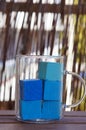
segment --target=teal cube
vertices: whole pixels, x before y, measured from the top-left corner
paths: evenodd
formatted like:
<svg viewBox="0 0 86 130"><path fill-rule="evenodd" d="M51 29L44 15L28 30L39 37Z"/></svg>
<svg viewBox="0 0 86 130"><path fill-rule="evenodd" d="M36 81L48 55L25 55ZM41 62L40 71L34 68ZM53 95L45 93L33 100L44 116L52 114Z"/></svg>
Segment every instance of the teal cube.
<svg viewBox="0 0 86 130"><path fill-rule="evenodd" d="M45 80L44 83L44 100L56 100L62 102L62 95L63 83L60 81L53 81Z"/></svg>
<svg viewBox="0 0 86 130"><path fill-rule="evenodd" d="M55 80L53 81L58 80L60 81L63 80L63 64L58 62L39 62L38 71L38 77L39 79L48 80Z"/></svg>
<svg viewBox="0 0 86 130"><path fill-rule="evenodd" d="M62 116L62 103L61 102L53 101L45 101L43 102L42 115L43 120L44 119L50 120L57 119L55 120L60 120Z"/></svg>
<svg viewBox="0 0 86 130"><path fill-rule="evenodd" d="M38 101L26 101L20 100L20 116L22 120L35 120L41 118L41 101L40 100Z"/></svg>

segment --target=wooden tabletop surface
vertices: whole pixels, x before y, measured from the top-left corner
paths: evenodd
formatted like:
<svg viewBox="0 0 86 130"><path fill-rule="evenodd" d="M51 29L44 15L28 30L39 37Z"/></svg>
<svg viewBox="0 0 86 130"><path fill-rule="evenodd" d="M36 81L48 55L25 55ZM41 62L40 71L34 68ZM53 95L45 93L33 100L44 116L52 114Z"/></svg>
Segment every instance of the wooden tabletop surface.
<svg viewBox="0 0 86 130"><path fill-rule="evenodd" d="M16 120L15 113L14 111L0 111L0 130L86 130L86 112L65 112L64 115L63 119L59 121L52 123L40 123L42 124L38 123L37 124L29 123L23 123Z"/></svg>

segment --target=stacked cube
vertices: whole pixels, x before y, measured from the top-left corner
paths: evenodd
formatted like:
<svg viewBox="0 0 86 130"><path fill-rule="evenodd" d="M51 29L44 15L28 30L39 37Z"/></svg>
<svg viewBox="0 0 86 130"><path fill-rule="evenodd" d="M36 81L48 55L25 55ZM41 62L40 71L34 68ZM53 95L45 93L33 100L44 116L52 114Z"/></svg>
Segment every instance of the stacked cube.
<svg viewBox="0 0 86 130"><path fill-rule="evenodd" d="M23 120L34 120L38 118L41 118L41 109L42 93L43 88L42 84L42 80L20 80L20 115Z"/></svg>
<svg viewBox="0 0 86 130"><path fill-rule="evenodd" d="M28 120L45 119L50 120L54 119L58 119L58 121L61 117L62 107L62 89L63 85L62 81L63 77L63 66L62 64L58 62L59 63L49 62L39 62L38 69L38 79L30 80L20 80L20 115L23 120Z"/></svg>

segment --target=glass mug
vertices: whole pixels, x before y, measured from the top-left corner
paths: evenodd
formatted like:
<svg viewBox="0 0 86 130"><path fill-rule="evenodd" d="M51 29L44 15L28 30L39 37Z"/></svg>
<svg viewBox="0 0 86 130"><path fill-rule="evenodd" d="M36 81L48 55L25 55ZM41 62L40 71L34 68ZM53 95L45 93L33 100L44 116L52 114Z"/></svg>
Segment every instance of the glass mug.
<svg viewBox="0 0 86 130"><path fill-rule="evenodd" d="M25 122L32 122L36 123L41 122L51 122L56 121L61 119L63 115L63 111L65 107L74 107L80 104L84 98L86 94L86 89L84 80L77 74L73 72L69 72L64 69L64 57L62 56L51 56L23 55L19 55L17 56L16 57L16 101L15 105L16 109L16 116L18 120ZM65 74L71 74L72 76L76 76L80 80L83 85L84 89L84 93L82 97L78 102L71 105L67 105L62 103L63 89L63 78Z"/></svg>

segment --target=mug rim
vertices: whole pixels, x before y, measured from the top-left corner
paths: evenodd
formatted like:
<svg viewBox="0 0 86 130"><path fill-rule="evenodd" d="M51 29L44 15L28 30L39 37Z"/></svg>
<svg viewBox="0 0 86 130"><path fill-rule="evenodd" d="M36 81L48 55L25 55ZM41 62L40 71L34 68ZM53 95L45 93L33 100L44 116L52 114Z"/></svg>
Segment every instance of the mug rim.
<svg viewBox="0 0 86 130"><path fill-rule="evenodd" d="M60 59L64 59L64 56L58 55L59 56L51 55L35 55L23 54L18 54L17 56L16 54L16 58L23 58L21 57L30 58L51 58Z"/></svg>

